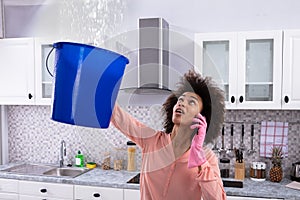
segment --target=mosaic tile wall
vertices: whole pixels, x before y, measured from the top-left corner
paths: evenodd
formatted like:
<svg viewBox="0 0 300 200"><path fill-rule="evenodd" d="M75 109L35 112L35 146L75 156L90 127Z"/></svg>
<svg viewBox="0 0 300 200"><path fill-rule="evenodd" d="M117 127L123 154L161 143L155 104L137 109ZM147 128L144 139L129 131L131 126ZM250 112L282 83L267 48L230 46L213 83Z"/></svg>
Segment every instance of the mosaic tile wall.
<svg viewBox="0 0 300 200"><path fill-rule="evenodd" d="M67 145L67 154L66 163L73 163L77 150L81 150L85 156L87 161L91 161L100 163L105 153L110 152L112 158L116 148L123 148L123 155L126 159L126 146L127 138L122 135L119 131L112 126L107 129L97 129L73 126L56 122L50 119L51 110L50 106L8 106L9 147L9 162L15 162L22 161L40 163L58 163L60 144L61 140L65 140ZM289 122L289 128L288 143L289 147L288 158L284 159L283 165L284 169L284 175L288 177L292 162L300 161L300 139L299 135L300 131L300 111L243 110L230 110L226 112L225 125L225 148L230 148L230 126L234 123L234 147L239 147L241 136L241 124L244 123L245 127L245 133L244 142L246 146L246 150L244 156L248 170L252 161L263 161L267 163L267 169L269 169L271 164L269 159L259 158L260 121L285 121ZM148 125L157 129L162 129L162 120L160 112L160 106L154 106L150 107L144 106L126 106L124 109L138 119ZM254 124L254 147L255 153L250 155L246 152L250 147L250 130L251 124ZM137 166L140 167L141 157L140 149L137 150ZM234 157L231 160L231 177L234 177ZM221 140L220 137L216 143L217 148L221 148ZM249 175L249 169L245 174ZM218 156L219 152L215 151Z"/></svg>

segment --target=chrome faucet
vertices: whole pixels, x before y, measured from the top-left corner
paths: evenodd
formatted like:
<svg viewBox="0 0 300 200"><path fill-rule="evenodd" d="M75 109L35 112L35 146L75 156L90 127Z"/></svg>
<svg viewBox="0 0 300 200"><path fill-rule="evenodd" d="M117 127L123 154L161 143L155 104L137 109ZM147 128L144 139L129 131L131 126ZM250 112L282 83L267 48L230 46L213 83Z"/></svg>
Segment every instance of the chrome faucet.
<svg viewBox="0 0 300 200"><path fill-rule="evenodd" d="M62 167L64 166L64 156L66 156L66 144L64 140L61 141L60 150L60 155L59 162L59 166Z"/></svg>

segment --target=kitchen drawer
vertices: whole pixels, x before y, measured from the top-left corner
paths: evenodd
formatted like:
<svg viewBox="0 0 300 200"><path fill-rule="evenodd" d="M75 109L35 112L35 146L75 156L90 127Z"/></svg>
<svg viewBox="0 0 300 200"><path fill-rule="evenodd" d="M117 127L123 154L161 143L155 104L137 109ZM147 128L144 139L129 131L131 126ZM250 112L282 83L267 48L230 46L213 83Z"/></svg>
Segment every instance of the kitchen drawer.
<svg viewBox="0 0 300 200"><path fill-rule="evenodd" d="M16 200L20 199L18 198L18 194L8 193L1 193L0 191L0 200Z"/></svg>
<svg viewBox="0 0 300 200"><path fill-rule="evenodd" d="M52 183L37 182L25 181L20 181L19 184L19 194L21 195L25 195L39 197L43 197L43 200L46 196L48 200L50 198L65 199L73 199L73 185L64 184ZM42 198L38 198L36 199L40 199Z"/></svg>
<svg viewBox="0 0 300 200"><path fill-rule="evenodd" d="M17 180L7 179L0 179L0 192L3 193L3 192L8 193L18 193L18 182Z"/></svg>
<svg viewBox="0 0 300 200"><path fill-rule="evenodd" d="M124 189L124 200L140 200L140 190L126 189Z"/></svg>
<svg viewBox="0 0 300 200"><path fill-rule="evenodd" d="M112 188L100 187L83 186L75 185L74 188L75 200L98 200L96 199L103 200L123 200L123 189Z"/></svg>
<svg viewBox="0 0 300 200"><path fill-rule="evenodd" d="M234 196L227 196L227 200L281 200L283 199L267 198L252 197L250 197L235 196Z"/></svg>
<svg viewBox="0 0 300 200"><path fill-rule="evenodd" d="M25 195L20 195L19 198L19 200L71 200L69 199L65 199L51 198L47 197L47 199L45 199L45 197L38 196L40 197Z"/></svg>

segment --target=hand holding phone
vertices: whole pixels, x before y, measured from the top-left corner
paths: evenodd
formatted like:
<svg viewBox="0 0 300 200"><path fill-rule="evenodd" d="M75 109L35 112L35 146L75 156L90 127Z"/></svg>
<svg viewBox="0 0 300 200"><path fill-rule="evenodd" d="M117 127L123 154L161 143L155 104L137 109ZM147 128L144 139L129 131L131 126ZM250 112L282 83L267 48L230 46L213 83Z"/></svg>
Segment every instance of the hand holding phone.
<svg viewBox="0 0 300 200"><path fill-rule="evenodd" d="M188 165L189 168L201 166L206 160L205 154L202 147L204 142L207 126L206 118L199 113L198 113L194 119L192 125L189 127L192 129L197 129L197 132L193 138L192 141L189 158Z"/></svg>

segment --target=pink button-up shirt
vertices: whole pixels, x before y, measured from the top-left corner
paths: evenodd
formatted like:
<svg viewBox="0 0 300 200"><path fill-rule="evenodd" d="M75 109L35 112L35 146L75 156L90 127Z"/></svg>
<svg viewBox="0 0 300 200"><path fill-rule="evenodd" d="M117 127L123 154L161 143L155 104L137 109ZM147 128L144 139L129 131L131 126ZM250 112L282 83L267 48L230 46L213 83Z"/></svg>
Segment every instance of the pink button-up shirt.
<svg viewBox="0 0 300 200"><path fill-rule="evenodd" d="M188 169L187 164L190 151L185 152L182 156L176 159L173 150L170 134L167 134L161 131L156 131L146 126L121 109L118 105L116 105L112 116L111 121L114 125L117 128L131 140L141 147L142 151L142 163L140 179L140 186L141 200L201 200L201 198L205 200L219 200L226 199L226 196L220 176L217 157L210 149L206 148L205 151L207 161L201 167L200 173L198 173L198 168Z"/></svg>

